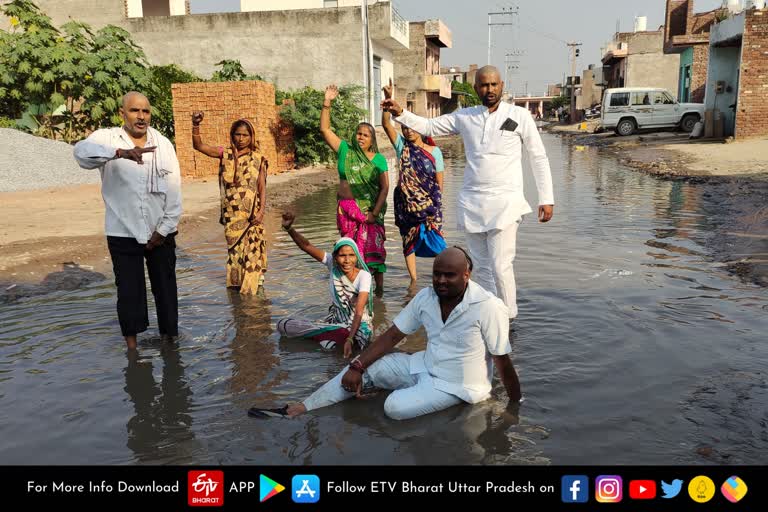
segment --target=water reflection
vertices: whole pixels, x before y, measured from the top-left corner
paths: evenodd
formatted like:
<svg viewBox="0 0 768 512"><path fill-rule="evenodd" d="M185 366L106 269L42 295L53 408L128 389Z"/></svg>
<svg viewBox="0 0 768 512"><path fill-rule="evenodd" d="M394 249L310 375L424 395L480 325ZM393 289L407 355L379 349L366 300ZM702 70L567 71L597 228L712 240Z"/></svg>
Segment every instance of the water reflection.
<svg viewBox="0 0 768 512"><path fill-rule="evenodd" d="M154 463L161 461L183 460L186 455L184 451L188 444L194 442L195 436L192 430L193 419L190 411L192 404L192 393L186 381L179 348L174 344L159 342L161 346L159 352L163 363L161 380L159 384L155 381L153 359L145 356L140 356L135 351L128 354L128 363L124 371L125 379L125 389L133 406L135 414L126 423L127 436L127 447L130 448L139 462Z"/></svg>

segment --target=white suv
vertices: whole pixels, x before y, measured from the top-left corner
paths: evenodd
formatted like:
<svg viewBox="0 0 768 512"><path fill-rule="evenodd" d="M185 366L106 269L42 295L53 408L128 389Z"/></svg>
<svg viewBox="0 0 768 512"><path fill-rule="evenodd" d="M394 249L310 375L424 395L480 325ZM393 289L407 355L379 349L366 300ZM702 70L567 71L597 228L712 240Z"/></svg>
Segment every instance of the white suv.
<svg viewBox="0 0 768 512"><path fill-rule="evenodd" d="M601 111L601 121L604 129L614 129L618 135L630 135L639 129L670 127L678 127L686 132L691 132L694 126L704 115L704 104L696 103L678 103L666 89L656 88L636 88L608 88L604 94L603 103Z"/></svg>

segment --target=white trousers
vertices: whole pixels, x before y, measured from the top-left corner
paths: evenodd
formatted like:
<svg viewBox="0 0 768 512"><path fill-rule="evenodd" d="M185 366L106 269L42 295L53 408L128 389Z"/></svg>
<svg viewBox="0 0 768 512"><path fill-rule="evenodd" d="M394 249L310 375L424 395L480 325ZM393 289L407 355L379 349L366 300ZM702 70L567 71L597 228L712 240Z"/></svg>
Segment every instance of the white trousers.
<svg viewBox="0 0 768 512"><path fill-rule="evenodd" d="M466 240L470 256L473 261L473 280L487 290L501 299L509 309L510 318L515 318L518 313L516 298L516 286L513 265L516 252L516 238L519 225L522 219L518 219L518 221L502 229L494 229L487 232L475 233L466 233Z"/></svg>
<svg viewBox="0 0 768 512"><path fill-rule="evenodd" d="M409 354L399 353L392 353L384 356L372 364L363 375L363 387L396 390L387 397L384 406L384 412L391 419L404 420L442 410L463 402L460 398L435 388L433 379L429 373L410 374ZM303 402L308 411L328 406L353 397L355 393L346 391L342 388L341 381L348 368L345 368L335 377L322 386Z"/></svg>

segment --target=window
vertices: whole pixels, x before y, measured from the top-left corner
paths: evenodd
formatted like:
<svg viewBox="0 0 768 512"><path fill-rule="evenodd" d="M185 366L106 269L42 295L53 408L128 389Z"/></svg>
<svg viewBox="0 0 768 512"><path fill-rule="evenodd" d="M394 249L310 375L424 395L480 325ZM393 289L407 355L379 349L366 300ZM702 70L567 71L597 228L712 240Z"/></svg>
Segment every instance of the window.
<svg viewBox="0 0 768 512"><path fill-rule="evenodd" d="M610 101L610 106L629 106L629 96L630 96L628 92L623 92L621 93L615 93L611 94Z"/></svg>
<svg viewBox="0 0 768 512"><path fill-rule="evenodd" d="M336 0L324 0L323 5L323 7L338 7L338 1Z"/></svg>
<svg viewBox="0 0 768 512"><path fill-rule="evenodd" d="M631 105L636 106L651 105L650 92L635 92L631 94L632 100Z"/></svg>

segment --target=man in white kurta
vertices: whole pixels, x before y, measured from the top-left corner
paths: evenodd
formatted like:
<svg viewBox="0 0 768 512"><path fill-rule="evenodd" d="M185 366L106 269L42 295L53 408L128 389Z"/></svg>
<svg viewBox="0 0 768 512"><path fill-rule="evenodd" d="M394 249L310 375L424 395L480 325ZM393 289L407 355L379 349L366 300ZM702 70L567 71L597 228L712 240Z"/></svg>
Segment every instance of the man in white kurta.
<svg viewBox="0 0 768 512"><path fill-rule="evenodd" d="M441 136L459 134L463 138L467 163L457 205L458 230L465 232L468 249L476 267L474 278L476 282L503 300L510 312L510 319L517 316L516 286L513 268L517 231L523 215L530 213L532 209L524 197L522 163L523 149L527 153L537 187L539 203L539 221L544 222L551 220L554 202L552 181L549 163L537 126L528 110L502 101L503 84L495 67L487 66L478 71L475 88L484 105L464 109L432 119L426 119L404 110L393 100L385 100L381 106L395 116L395 120L426 136Z"/></svg>
<svg viewBox="0 0 768 512"><path fill-rule="evenodd" d="M394 325L381 335L344 370L317 390L303 402L278 409L251 408L249 414L256 417L295 416L360 395L367 387L394 390L385 401L383 412L392 419L403 420L442 410L461 403L477 403L490 398L494 365L512 404L517 404L521 397L518 377L510 357L508 309L498 298L470 280L472 262L460 248L451 247L436 256L433 267L433 286L418 293L394 320ZM410 354L391 351L407 335L413 334L423 326L427 335L426 350Z"/></svg>

